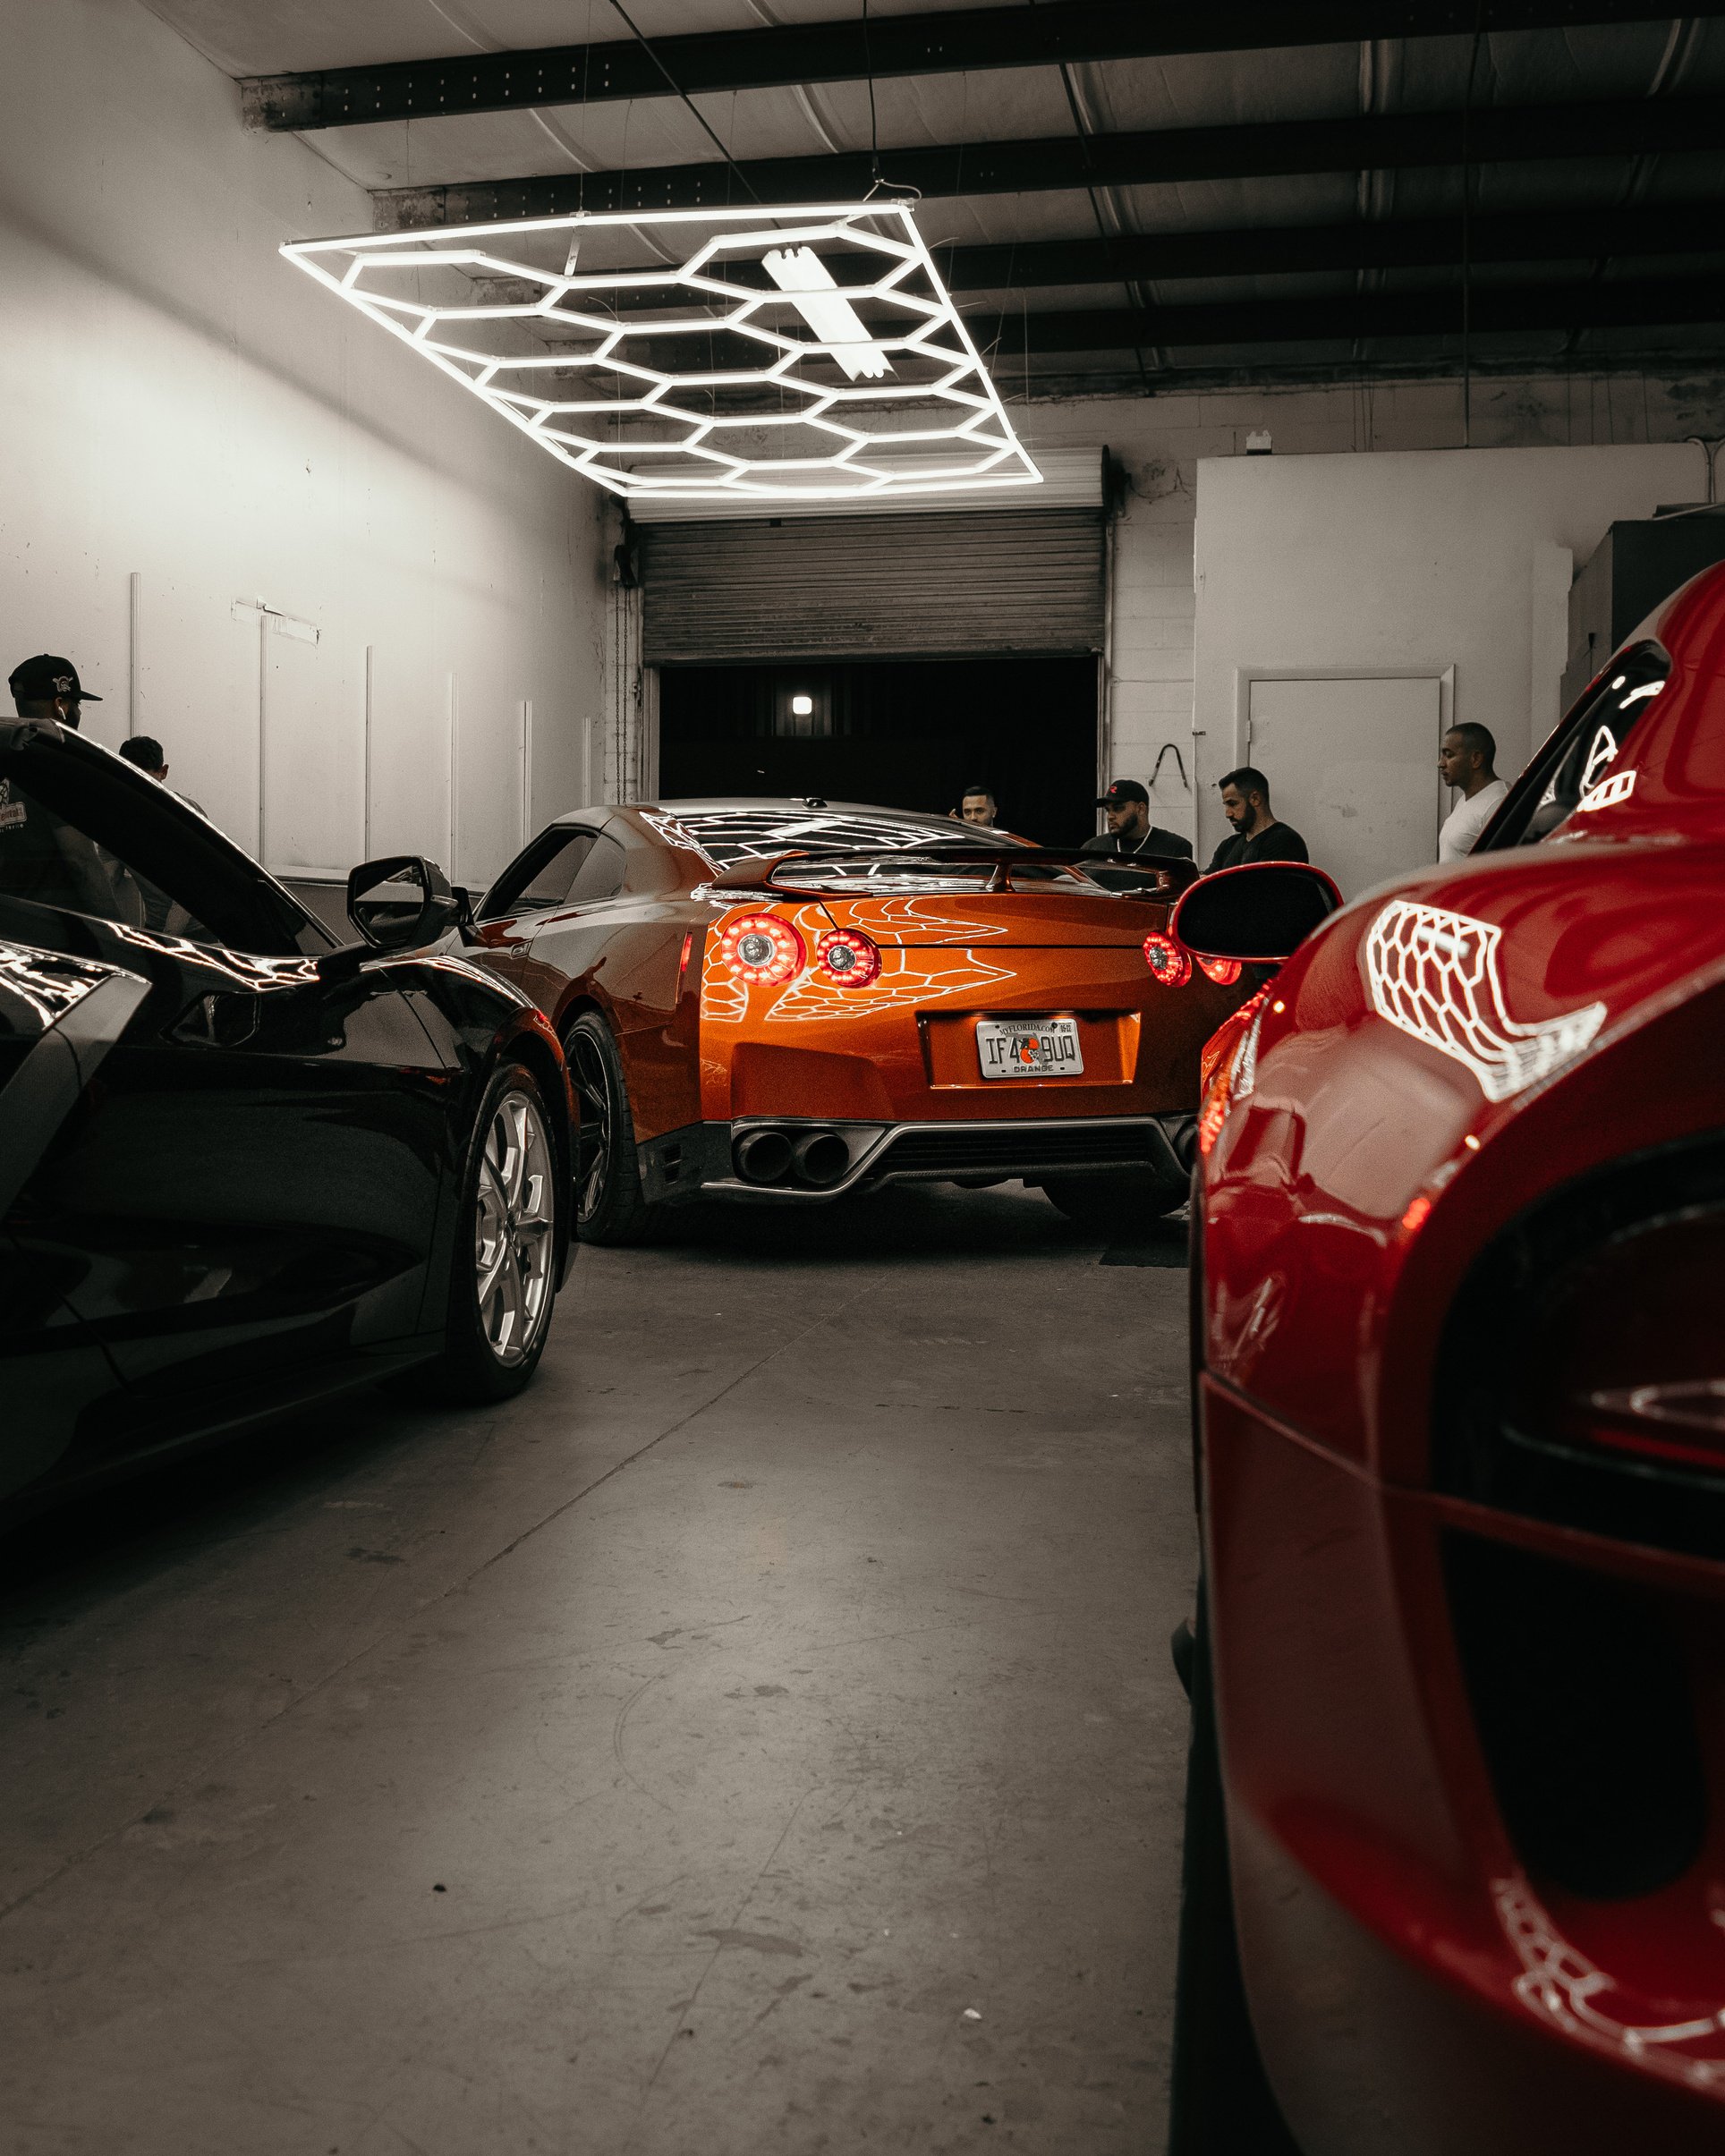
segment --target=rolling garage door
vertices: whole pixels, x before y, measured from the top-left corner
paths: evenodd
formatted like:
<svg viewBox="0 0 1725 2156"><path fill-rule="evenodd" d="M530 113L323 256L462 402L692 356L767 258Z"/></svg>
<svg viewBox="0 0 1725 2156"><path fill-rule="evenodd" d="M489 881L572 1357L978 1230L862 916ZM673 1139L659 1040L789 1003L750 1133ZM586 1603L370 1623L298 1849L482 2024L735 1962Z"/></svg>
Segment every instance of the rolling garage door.
<svg viewBox="0 0 1725 2156"><path fill-rule="evenodd" d="M643 590L643 660L650 666L834 658L975 657L1100 651L1103 633L1104 543L1100 507L1040 507L650 522L639 527L640 571Z"/></svg>

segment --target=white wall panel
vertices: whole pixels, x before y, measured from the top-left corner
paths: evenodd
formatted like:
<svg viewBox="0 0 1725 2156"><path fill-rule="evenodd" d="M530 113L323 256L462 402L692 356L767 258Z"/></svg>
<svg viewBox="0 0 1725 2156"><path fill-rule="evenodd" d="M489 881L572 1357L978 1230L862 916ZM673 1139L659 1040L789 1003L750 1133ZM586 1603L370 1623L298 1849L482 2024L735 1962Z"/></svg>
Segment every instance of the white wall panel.
<svg viewBox="0 0 1725 2156"><path fill-rule="evenodd" d="M1014 421L1036 458L1078 445L1106 445L1126 473L1124 507L1115 524L1110 774L1149 781L1164 743L1177 743L1195 785L1183 788L1169 755L1151 791L1155 820L1193 836L1201 814L1204 851L1222 835L1215 781L1238 757L1231 708L1218 734L1194 709L1194 527L1200 460L1223 460L1251 473L1301 468L1313 457L1363 468L1405 451L1449 451L1461 437L1460 385L1444 380L1218 394L1205 392L1012 403ZM1558 486L1566 448L1669 444L1658 500L1695 500L1705 488L1702 452L1680 446L1690 434L1718 434L1725 425L1725 378L1715 369L1610 377L1582 373L1478 378L1473 387L1473 441L1489 449L1538 445L1543 460L1534 490ZM1326 581L1325 563L1350 561L1347 535L1302 534L1297 561L1285 534L1247 549L1259 596L1272 611L1283 591L1324 585L1321 606L1347 603L1347 567ZM1536 587L1525 559L1513 570L1515 586L1536 622L1551 618L1549 556ZM1269 429L1274 456L1245 458L1246 434ZM1576 543L1554 532L1551 544Z"/></svg>
<svg viewBox="0 0 1725 2156"><path fill-rule="evenodd" d="M0 674L36 649L66 651L108 701L87 709L91 734L115 745L126 732L130 686L136 726L162 739L178 785L247 847L256 839L259 604L319 628L315 647L269 634L265 671L272 867L344 871L365 841L365 649L372 648L371 817L374 845L446 855L445 682L455 671L463 683L459 873L481 882L516 845L520 821L519 704L535 703L534 820L581 803L583 744L599 709L597 650L604 607L597 495L280 260L281 242L369 226L370 199L296 140L244 132L235 87L134 0L0 0L0 389L5 484L0 487ZM132 573L138 573L137 679L130 683Z"/></svg>
<svg viewBox="0 0 1725 2156"><path fill-rule="evenodd" d="M1678 444L1219 459L1200 463L1198 487L1195 720L1203 732L1209 777L1245 760L1245 683L1266 674L1455 674L1449 723L1480 722L1496 736L1502 775L1513 777L1535 745L1530 685L1536 643L1556 649L1534 595L1549 584L1553 547L1585 560L1614 519L1644 517L1694 483L1700 458L1694 447ZM1223 827L1213 788L1201 796L1201 831L1211 845ZM1275 788L1279 772L1253 751ZM1552 717L1549 694L1539 718Z"/></svg>

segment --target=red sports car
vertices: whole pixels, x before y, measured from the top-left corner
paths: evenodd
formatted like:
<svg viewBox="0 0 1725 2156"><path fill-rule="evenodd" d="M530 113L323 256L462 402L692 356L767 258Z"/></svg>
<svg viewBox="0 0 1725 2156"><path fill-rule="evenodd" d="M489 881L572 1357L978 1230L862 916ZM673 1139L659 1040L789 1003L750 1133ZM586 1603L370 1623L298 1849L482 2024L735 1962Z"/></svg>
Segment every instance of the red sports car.
<svg viewBox="0 0 1725 2156"><path fill-rule="evenodd" d="M1432 869L1338 911L1316 870L1268 864L1201 879L1181 898L1173 930L1193 954L1283 964L1213 1044L1194 1210L1194 1352L1204 1578L1189 1664L1194 1710L1171 2139L1173 2156L1303 2150L1306 2156L1682 2156L1725 2148L1725 568L1687 585L1616 656L1528 767L1466 863Z"/></svg>

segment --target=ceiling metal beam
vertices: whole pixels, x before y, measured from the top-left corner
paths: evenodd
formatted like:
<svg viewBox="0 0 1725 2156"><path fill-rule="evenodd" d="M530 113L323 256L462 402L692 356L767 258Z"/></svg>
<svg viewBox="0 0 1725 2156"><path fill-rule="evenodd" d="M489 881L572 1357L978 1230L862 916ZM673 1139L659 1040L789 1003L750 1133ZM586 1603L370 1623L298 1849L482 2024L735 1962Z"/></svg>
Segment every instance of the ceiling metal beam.
<svg viewBox="0 0 1725 2156"><path fill-rule="evenodd" d="M1324 173L1456 166L1461 161L1465 116L1454 110L1207 126L882 150L880 177L933 198ZM714 208L748 202L849 201L867 194L876 176L871 153L691 164L386 190L373 195L380 230L598 212ZM1477 109L1466 123L1469 157L1474 164L1715 150L1725 138L1725 96Z"/></svg>
<svg viewBox="0 0 1725 2156"><path fill-rule="evenodd" d="M1290 301L1207 303L1162 308L1003 314L994 334L986 318L970 314L966 323L982 351L993 356L1402 338L1436 339L1461 334L1460 287L1438 292L1317 298ZM1471 335L1725 324L1725 278L1715 276L1690 282L1664 279L1609 284L1473 287L1469 304Z"/></svg>
<svg viewBox="0 0 1725 2156"><path fill-rule="evenodd" d="M1138 234L1066 241L936 246L933 254L949 288L954 292L1289 273L1454 267L1464 259L1464 221L1458 216L1296 227L1255 227ZM1466 250L1476 263L1584 260L1702 253L1725 256L1725 201L1704 199L1664 203L1654 208L1550 212L1474 217L1466 234Z"/></svg>
<svg viewBox="0 0 1725 2156"><path fill-rule="evenodd" d="M1539 29L1669 19L1669 0L1212 0L1202 8L1160 0L1061 0L1058 5L995 7L859 20L512 51L251 78L241 84L247 124L274 131L300 131L404 119L762 88L1139 57ZM1683 12L1707 16L1725 13L1725 6L1700 5Z"/></svg>

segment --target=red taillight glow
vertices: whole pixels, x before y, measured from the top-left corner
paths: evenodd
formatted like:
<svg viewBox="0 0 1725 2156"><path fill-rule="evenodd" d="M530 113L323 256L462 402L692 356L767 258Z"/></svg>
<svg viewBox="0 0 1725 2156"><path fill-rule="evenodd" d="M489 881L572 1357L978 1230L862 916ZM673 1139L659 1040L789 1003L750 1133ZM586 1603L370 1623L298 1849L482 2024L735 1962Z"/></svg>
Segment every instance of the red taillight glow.
<svg viewBox="0 0 1725 2156"><path fill-rule="evenodd" d="M1153 930L1144 940L1143 949L1145 963L1154 977L1164 985L1173 987L1184 985L1190 980L1193 969L1190 956L1170 936Z"/></svg>
<svg viewBox="0 0 1725 2156"><path fill-rule="evenodd" d="M850 988L864 987L874 980L882 970L879 950L869 938L855 929L834 928L822 936L817 947L813 971L817 978L830 985Z"/></svg>
<svg viewBox="0 0 1725 2156"><path fill-rule="evenodd" d="M802 971L807 959L803 938L790 922L770 913L752 913L739 917L726 927L719 939L719 956L740 979L752 985L783 985Z"/></svg>
<svg viewBox="0 0 1725 2156"><path fill-rule="evenodd" d="M1220 986L1231 986L1239 980L1243 966L1238 960L1200 956L1197 960L1198 966L1210 980Z"/></svg>
<svg viewBox="0 0 1725 2156"><path fill-rule="evenodd" d="M1201 1059L1202 1103L1195 1128L1201 1155L1208 1157L1236 1099L1245 1099L1254 1084L1258 1026L1269 990L1265 987L1243 1005L1205 1045Z"/></svg>
<svg viewBox="0 0 1725 2156"><path fill-rule="evenodd" d="M1593 1413L1592 1436L1604 1444L1653 1459L1718 1469L1725 1461L1725 1379L1704 1378L1593 1391L1587 1403Z"/></svg>

